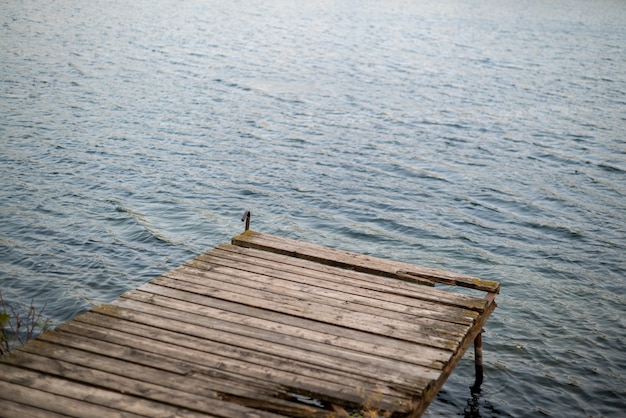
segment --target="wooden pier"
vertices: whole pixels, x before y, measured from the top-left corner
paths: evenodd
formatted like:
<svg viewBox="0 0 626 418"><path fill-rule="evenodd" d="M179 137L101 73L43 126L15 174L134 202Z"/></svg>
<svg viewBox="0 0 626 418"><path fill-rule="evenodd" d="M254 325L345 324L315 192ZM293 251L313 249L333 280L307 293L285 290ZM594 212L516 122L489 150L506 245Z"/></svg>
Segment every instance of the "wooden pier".
<svg viewBox="0 0 626 418"><path fill-rule="evenodd" d="M338 250L247 230L242 234L200 256L107 304L81 315L0 358L0 416L5 417L307 417L348 416L345 411L376 410L382 416L421 416L495 309L499 283ZM485 292L485 297L469 296L450 291L454 288L431 286L435 283L468 287Z"/></svg>

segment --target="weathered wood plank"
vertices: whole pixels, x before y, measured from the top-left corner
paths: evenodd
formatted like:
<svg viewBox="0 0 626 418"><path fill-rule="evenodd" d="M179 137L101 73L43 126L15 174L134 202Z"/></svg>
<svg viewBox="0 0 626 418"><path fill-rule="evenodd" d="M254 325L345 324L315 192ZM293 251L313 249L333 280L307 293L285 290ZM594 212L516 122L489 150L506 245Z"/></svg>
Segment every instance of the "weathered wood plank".
<svg viewBox="0 0 626 418"><path fill-rule="evenodd" d="M206 350L206 340L197 345L205 351L188 349L176 344L168 344L149 338L128 334L112 330L110 317L104 328L77 321L72 321L63 325L54 333L48 333L43 336L45 341L94 353L112 356L119 360L142 364L149 367L153 364L157 364L159 369L164 369L179 374L185 371L185 378L192 381L197 380L196 384L215 391L219 399L231 399L244 406L253 405L258 408L295 417L314 417L319 415L320 410L304 404L284 401L293 395L272 381L264 381L257 376L251 378L244 375L229 372L228 358L221 357L214 351ZM224 352L228 353L237 347L222 346ZM82 317L100 316L90 312ZM248 369L245 365L241 369ZM251 352L251 357L256 354ZM142 356L137 355L140 351Z"/></svg>
<svg viewBox="0 0 626 418"><path fill-rule="evenodd" d="M113 343L101 339L89 338L70 332L65 328L55 332L50 332L42 335L39 339L45 342L68 348L73 348L85 352L113 358L115 362L109 366L106 359L93 356L101 361L102 367L110 367L105 370L114 370L116 366L121 366L121 362L130 362L123 371L128 377L136 379L140 376L147 378L158 377L170 380L172 384L181 385L179 390L189 390L188 385L201 387L209 392L198 393L199 395L220 398L222 392L244 397L268 396L281 394L280 385L268 383L263 384L256 379L246 376L246 371L237 373L236 369L242 370L242 366L232 366L228 367L218 358L207 356L203 358L197 357L196 361L189 361L192 357L188 356L185 362L169 355L147 351L142 347L138 347L138 341L129 339L124 341L125 345ZM165 350L168 354L172 354L175 349ZM151 370L147 371L138 366L145 366ZM211 377L207 382L205 376ZM288 396L287 392L281 395ZM202 354L196 353L198 357ZM179 378L184 375L184 379Z"/></svg>
<svg viewBox="0 0 626 418"><path fill-rule="evenodd" d="M12 400L4 399L0 393L0 418L17 418L15 417L24 418L67 418L68 416L63 414L59 414L51 411L31 406L16 402Z"/></svg>
<svg viewBox="0 0 626 418"><path fill-rule="evenodd" d="M360 372L365 376L383 376L393 372L398 366L396 361L382 358L374 354L331 348L326 344L313 341L303 341L307 330L299 329L288 329L284 326L278 325L270 321L263 322L253 318L243 318L238 321L232 317L233 323L228 320L217 320L207 321L205 316L198 313L203 311L204 307L178 300L176 308L172 306L172 299L157 295L152 295L148 297L141 296L138 292L133 292L129 297L116 301L116 305L149 314L155 311L164 311L168 313L168 318L206 327L205 333L219 331L218 335L212 338L229 339L228 333L235 336L234 343L241 340L247 336L252 336L256 340L264 340L274 345L273 354L285 358L304 361L331 370L343 370L354 375L355 381L360 381L356 377ZM411 384L415 387L420 388L419 379L423 379L422 385L426 384L431 378L438 375L438 371L429 368L411 364L404 364L403 372L411 376ZM366 366L367 370L358 370Z"/></svg>
<svg viewBox="0 0 626 418"><path fill-rule="evenodd" d="M157 347L149 348L150 341L146 342L135 336L129 338L118 335L115 343L110 342L112 336L109 332L108 341L98 340L64 332L47 334L46 341L100 354L108 354L125 361L138 360L137 351L142 352L141 364L150 365L150 361L155 362L159 367L175 373L181 373L181 364L184 365L185 376L211 376L210 383L202 383L206 388L210 387L218 393L229 393L239 396L255 397L256 393L263 396L264 401L270 399L267 395L281 396L286 398L291 395L275 383L291 381L294 377L307 376L315 379L319 384L346 387L352 386L363 387L376 385L378 383L373 379L364 380L359 374L339 373L335 370L320 368L301 362L298 368L289 368L284 359L276 359L267 366L228 357L224 355L191 350L181 347L157 349ZM410 383L394 377L394 384L408 393L414 388ZM229 379L216 377L226 375ZM239 386L249 389L244 392ZM266 383L262 380L271 376Z"/></svg>
<svg viewBox="0 0 626 418"><path fill-rule="evenodd" d="M499 293L500 286L498 282L480 279L473 277L430 268L416 266L411 264L396 262L378 258L303 242L248 230L232 239L232 244L244 247L254 248L279 253L322 263L369 273L404 279L412 275L416 277L450 285L456 285L493 293Z"/></svg>
<svg viewBox="0 0 626 418"><path fill-rule="evenodd" d="M80 417L91 416L119 418L142 418L142 416L90 403L53 394L30 387L28 388L0 380L0 400L6 400L33 407L42 409L57 414L73 417Z"/></svg>
<svg viewBox="0 0 626 418"><path fill-rule="evenodd" d="M210 299L207 306L225 310L236 308L237 312L263 320L277 322L281 333L297 337L301 336L300 329L309 330L306 334L306 346L309 351L315 350L319 343L328 350L321 354L339 356L344 364L347 359L342 356L344 352L355 352L359 355L375 353L380 358L428 367L439 371L449 359L453 352L413 344L399 340L393 340L372 334L339 328L309 320L286 316L278 316L271 312L245 306L232 304L216 299ZM136 317L133 322L112 322L110 326L132 334L134 326L141 327L141 333L155 339L165 338L171 343L181 341L181 331L187 336L211 343L215 337L222 342L263 353L282 356L281 352L275 350L276 344L255 338L238 337L230 334L216 336L214 328L209 334L205 328L171 321L160 326L161 320L149 317L143 318ZM177 298L183 298L194 303L207 303L205 298L198 299L195 295L165 288L159 289L157 293ZM91 316L79 316L76 321L89 321ZM298 355L293 346L289 351L294 353L294 357ZM138 322L146 319L146 326ZM150 292L152 288L144 288L145 292Z"/></svg>
<svg viewBox="0 0 626 418"><path fill-rule="evenodd" d="M386 336L344 327L311 319L288 315L280 315L273 311L243 304L241 301L233 302L206 295L204 286L197 289L197 293L192 291L191 284L183 284L182 290L167 286L162 286L153 281L137 290L182 300L219 310L222 320L227 315L224 311L234 314L231 320L235 322L260 327L264 329L276 329L279 333L295 336L306 341L312 341L369 354L375 352L377 356L390 358L437 369L441 368L441 364L447 362L451 354L450 350L432 347L402 340L390 338ZM415 350L419 350L420 356L415 356Z"/></svg>
<svg viewBox="0 0 626 418"><path fill-rule="evenodd" d="M477 323L469 331L462 341L460 347L453 355L451 359L445 366L441 377L435 383L425 390L425 394L421 401L417 404L415 410L409 415L412 417L421 417L437 394L441 389L443 385L465 353L469 347L474 341L479 333L481 333L486 322L497 306L494 299L495 295L490 293L486 299L490 302L486 310L478 319Z"/></svg>
<svg viewBox="0 0 626 418"><path fill-rule="evenodd" d="M387 277L374 275L317 263L306 260L269 252L227 244L223 244L190 261L207 261L204 259L214 257L218 259L230 260L232 264L244 269L248 266L255 266L267 269L274 269L279 272L290 273L300 278L301 282L332 289L339 287L348 293L353 293L359 295L384 295L388 301L417 307L424 306L447 307L446 305L453 306L466 310L473 310L480 312L483 308L484 303L477 303L476 298L450 292L435 288L417 285L409 282Z"/></svg>
<svg viewBox="0 0 626 418"><path fill-rule="evenodd" d="M124 351L120 349L110 353L116 357L111 357L92 352L88 352L45 340L51 339L58 341L64 333L51 332L19 349L23 352L43 356L47 358L94 370L98 370L122 376L135 382L154 384L171 389L179 393L195 394L205 399L219 399L219 394L214 390L199 384L195 377L187 378L194 369L188 365L180 364L179 371L166 370L167 365L163 366L160 362L155 361L152 367L146 367L144 363L155 359L139 351L134 351L133 361L129 362L117 357ZM77 339L68 339L69 344L81 345Z"/></svg>
<svg viewBox="0 0 626 418"><path fill-rule="evenodd" d="M12 367L0 362L0 380L24 387L19 389L33 388L45 392L81 401L87 401L93 404L105 406L108 408L154 418L168 418L174 416L178 417L195 418L207 417L207 415L185 409L151 401L137 397L89 385L82 384L31 370L16 367Z"/></svg>
<svg viewBox="0 0 626 418"><path fill-rule="evenodd" d="M296 305L296 310L307 304L314 304L317 310L331 309L336 312L347 311L361 315L365 322L372 317L384 319L395 326L396 322L409 323L409 327L417 332L426 332L430 335L439 335L443 338L453 340L463 335L470 324L459 324L432 317L430 310L425 317L422 311L410 308L384 309L390 305L382 301L375 301L349 295L336 291L322 289L304 284L295 284L291 282L250 272L243 272L223 266L214 267L198 261L198 268L189 265L166 274L154 281L157 285L170 279L177 280L179 288L183 289L188 283L212 289L212 297L217 297L243 303L242 294L252 299L246 299L247 304L273 310L277 308L274 300L277 296L283 299L284 304L279 307L291 306L288 301ZM462 315L456 308L449 307L451 317ZM264 301L269 297L269 306Z"/></svg>
<svg viewBox="0 0 626 418"><path fill-rule="evenodd" d="M485 301L471 296L451 292L444 290L422 286L392 277L381 276L318 263L313 261L282 254L228 244L221 244L206 254L216 253L221 255L230 254L234 259L263 264L264 262L273 264L279 263L283 269L288 269L292 266L298 269L303 269L312 273L319 272L325 280L331 282L335 281L343 285L348 285L358 288L369 289L392 296L394 295L405 296L412 300L418 300L431 301L439 305L449 305L471 310L482 311L486 305ZM199 255L198 259L202 259L203 255ZM317 278L320 276L311 276Z"/></svg>
<svg viewBox="0 0 626 418"><path fill-rule="evenodd" d="M440 332L434 335L429 334L424 326L417 325L412 329L408 323L386 319L347 310L334 310L329 307L313 304L305 300L301 301L293 299L260 293L258 299L251 295L231 293L224 290L196 285L162 277L152 283L184 291L194 290L192 292L205 297L220 298L235 303L237 297L242 305L250 301L256 303L256 307L293 317L314 320L344 329L352 329L398 339L436 348L453 351L459 340ZM227 319L232 322L255 326L258 323L261 328L268 323L257 318L241 315L236 312L216 310L207 306L189 306L188 309L192 309L197 313L203 315L216 315L223 320ZM300 336L305 330L298 331ZM279 329L273 324L274 328Z"/></svg>
<svg viewBox="0 0 626 418"><path fill-rule="evenodd" d="M198 272L205 285L198 285L194 290L207 296L239 302L289 315L312 319L331 324L413 342L425 345L444 349L453 350L458 346L458 332L437 329L438 322L425 323L427 318L415 318L412 323L395 319L382 317L350 307L343 307L338 303L331 305L325 304L323 299L313 297L309 295L306 299L295 296L271 292L263 289L267 284L254 289L244 286L229 284L228 288L222 283L229 279L227 275L211 274L206 275L202 272ZM153 283L181 289L189 289L192 284L187 282L192 280L188 271L184 272L174 271L153 281ZM216 280L217 275L220 280Z"/></svg>
<svg viewBox="0 0 626 418"><path fill-rule="evenodd" d="M169 319L156 326L167 326L170 321L175 320L179 321L176 325L184 329L189 329L189 323L206 327L204 331L208 332L216 329L220 331L219 337L225 337L230 333L234 333L239 341L243 336L269 341L279 346L285 342L296 347L302 344L298 338L269 332L260 333L258 329L229 322L213 320L208 322L206 316L177 311L163 307L142 303L125 298L122 298L114 302L115 306L106 305L97 311L102 313L113 312L129 320L146 320L160 312L166 312ZM361 396L365 393L375 392L381 389L377 386L367 385L356 387L334 385L299 375L286 375L275 370L268 370L268 374L258 377L266 379L280 385L290 392L306 396L314 395L319 399L338 404L344 404L353 407L363 400ZM383 385L382 390L390 394L386 398L386 406L394 410L408 410L407 400L400 394L393 395L391 386L387 390ZM283 346L284 356L288 356L293 347ZM308 362L316 352L311 352L303 359ZM416 387L419 387L420 379L416 378ZM362 360L362 364L366 367L367 362ZM368 358L364 354L360 357Z"/></svg>
<svg viewBox="0 0 626 418"><path fill-rule="evenodd" d="M224 373L233 368L246 371L250 368L265 369L270 367L287 372L314 378L321 382L328 381L333 385L338 384L357 386L363 379L362 374L344 372L334 369L324 369L307 362L267 355L225 344L211 344L211 341L186 339L192 343L193 349L181 344L178 340L186 338L178 333L176 344L172 344L167 341L156 340L140 335L141 333L130 334L77 321L62 327L64 332L87 338L130 347L134 350L145 351L161 355L168 359L198 365L198 372L211 373ZM292 396L270 381L264 381L258 374L248 373L255 376L253 386L268 386L257 390L257 395L248 398L247 404L255 400L267 403L278 404L283 412L291 405L290 415L314 416L314 409L300 404L281 402L280 396L286 399ZM403 393L420 394L411 381L403 380L399 377L393 376L382 379L368 378L368 385L374 385L384 382L391 382L395 389L402 388ZM222 398L229 395L241 397L232 391L212 379L211 383L218 386L215 390L219 392ZM273 392L273 398L264 394ZM106 349L106 345L102 345L99 349ZM271 392L267 389L275 387ZM118 351L114 347L113 352Z"/></svg>
<svg viewBox="0 0 626 418"><path fill-rule="evenodd" d="M160 373L145 367L140 367L131 363L94 355L37 340L34 340L25 345L11 357L1 359L7 363L95 386L113 388L121 392L170 405L200 412L213 416L222 417L242 416L277 417L274 414L251 410L242 406L224 402L212 391L184 382L184 376L178 377L172 374ZM109 416L105 413L93 416Z"/></svg>
<svg viewBox="0 0 626 418"><path fill-rule="evenodd" d="M378 311L377 315L389 315L393 317L399 314L405 314L463 325L471 325L478 313L454 306L449 306L407 297L395 296L385 292L369 290L336 281L336 275L323 274L305 269L286 269L283 264L273 263L265 265L224 257L222 253L211 251L188 263L175 271L182 271L186 268L190 268L235 276L240 283L242 278L248 278L256 283L264 283L321 297L331 302L337 300L354 304L362 305L364 309L374 309Z"/></svg>

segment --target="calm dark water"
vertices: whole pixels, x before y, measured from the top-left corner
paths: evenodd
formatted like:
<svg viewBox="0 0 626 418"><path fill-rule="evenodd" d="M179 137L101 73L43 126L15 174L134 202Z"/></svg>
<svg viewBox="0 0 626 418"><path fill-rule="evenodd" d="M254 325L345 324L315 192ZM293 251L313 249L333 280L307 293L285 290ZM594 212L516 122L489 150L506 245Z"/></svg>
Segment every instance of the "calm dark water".
<svg viewBox="0 0 626 418"><path fill-rule="evenodd" d="M481 395L473 398L469 392L474 370L470 354L463 360L426 415L430 417L623 416L626 405L625 305L626 295L626 2L618 0L436 1L84 1L7 0L0 7L0 288L9 304L36 302L57 324L141 284L242 231L241 213L250 208L256 230L501 281L500 303L484 334L486 376Z"/></svg>

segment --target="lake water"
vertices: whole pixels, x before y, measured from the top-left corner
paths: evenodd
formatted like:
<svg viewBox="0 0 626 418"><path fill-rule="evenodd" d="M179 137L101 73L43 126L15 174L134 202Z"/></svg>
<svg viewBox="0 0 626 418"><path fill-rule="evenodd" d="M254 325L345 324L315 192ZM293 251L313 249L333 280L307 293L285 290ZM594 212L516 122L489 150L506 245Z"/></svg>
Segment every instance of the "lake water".
<svg viewBox="0 0 626 418"><path fill-rule="evenodd" d="M472 355L467 354L428 411L426 417L623 416L626 405L626 36L626 1L614 0L287 1L168 1L3 0L0 9L0 288L8 304L35 302L58 324L132 289L243 231L242 211L250 209L255 230L500 281L503 289L484 335L485 381L481 395L470 396L473 373Z"/></svg>

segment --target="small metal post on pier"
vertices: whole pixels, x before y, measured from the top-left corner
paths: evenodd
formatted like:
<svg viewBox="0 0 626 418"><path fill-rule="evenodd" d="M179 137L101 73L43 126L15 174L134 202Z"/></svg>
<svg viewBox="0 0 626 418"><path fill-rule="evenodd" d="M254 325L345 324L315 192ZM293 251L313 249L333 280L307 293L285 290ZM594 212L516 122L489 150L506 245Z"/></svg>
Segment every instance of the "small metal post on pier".
<svg viewBox="0 0 626 418"><path fill-rule="evenodd" d="M250 226L250 223L251 213L248 209L247 211L245 211L241 219L241 221L245 221L245 231L249 230Z"/></svg>

